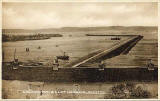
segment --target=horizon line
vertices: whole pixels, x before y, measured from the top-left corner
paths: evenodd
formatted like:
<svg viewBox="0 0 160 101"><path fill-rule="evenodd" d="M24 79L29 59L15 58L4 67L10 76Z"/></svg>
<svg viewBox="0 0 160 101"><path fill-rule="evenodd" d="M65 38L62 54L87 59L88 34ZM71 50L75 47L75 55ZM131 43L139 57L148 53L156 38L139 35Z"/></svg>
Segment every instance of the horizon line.
<svg viewBox="0 0 160 101"><path fill-rule="evenodd" d="M93 28L98 27L96 28L105 27L158 27L158 25L152 25L154 26L151 25L149 26L90 26L86 27L88 26L84 27L77 27L79 26L76 27L72 26L60 27L56 27L42 28L3 28L2 26L2 29L23 29L32 30L45 29L56 29L69 28Z"/></svg>

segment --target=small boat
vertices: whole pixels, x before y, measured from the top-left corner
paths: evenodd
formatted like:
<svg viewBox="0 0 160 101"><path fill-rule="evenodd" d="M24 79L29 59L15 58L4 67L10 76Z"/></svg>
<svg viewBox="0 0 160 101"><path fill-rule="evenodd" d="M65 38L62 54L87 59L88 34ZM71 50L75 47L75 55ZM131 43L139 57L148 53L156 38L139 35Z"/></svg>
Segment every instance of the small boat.
<svg viewBox="0 0 160 101"><path fill-rule="evenodd" d="M59 47L59 45L57 45L54 47Z"/></svg>
<svg viewBox="0 0 160 101"><path fill-rule="evenodd" d="M112 40L120 40L122 38L116 37L112 38L110 39Z"/></svg>
<svg viewBox="0 0 160 101"><path fill-rule="evenodd" d="M39 45L38 49L42 49L41 48Z"/></svg>
<svg viewBox="0 0 160 101"><path fill-rule="evenodd" d="M65 51L63 56L57 56L57 59L65 60L69 60L69 56L67 55L65 55Z"/></svg>

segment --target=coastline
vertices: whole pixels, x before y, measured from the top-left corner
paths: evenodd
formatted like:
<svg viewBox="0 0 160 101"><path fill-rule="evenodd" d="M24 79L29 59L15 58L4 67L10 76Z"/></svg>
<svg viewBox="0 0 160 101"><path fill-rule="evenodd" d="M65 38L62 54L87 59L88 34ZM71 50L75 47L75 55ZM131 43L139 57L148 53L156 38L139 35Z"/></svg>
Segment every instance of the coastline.
<svg viewBox="0 0 160 101"><path fill-rule="evenodd" d="M28 35L12 35L2 34L2 42L12 42L19 41L32 40L39 40L50 39L52 37L63 37L63 35L59 34L42 34Z"/></svg>

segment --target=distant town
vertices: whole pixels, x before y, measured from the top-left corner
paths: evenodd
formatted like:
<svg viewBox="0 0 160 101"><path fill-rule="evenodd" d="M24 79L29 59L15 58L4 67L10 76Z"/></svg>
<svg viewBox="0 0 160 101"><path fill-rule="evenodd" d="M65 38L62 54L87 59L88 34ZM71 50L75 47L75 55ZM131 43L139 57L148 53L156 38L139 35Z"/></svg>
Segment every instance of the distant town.
<svg viewBox="0 0 160 101"><path fill-rule="evenodd" d="M2 40L3 42L14 41L18 41L31 40L37 40L50 39L52 37L61 37L64 35L58 34L41 34L27 35L12 35L2 34Z"/></svg>

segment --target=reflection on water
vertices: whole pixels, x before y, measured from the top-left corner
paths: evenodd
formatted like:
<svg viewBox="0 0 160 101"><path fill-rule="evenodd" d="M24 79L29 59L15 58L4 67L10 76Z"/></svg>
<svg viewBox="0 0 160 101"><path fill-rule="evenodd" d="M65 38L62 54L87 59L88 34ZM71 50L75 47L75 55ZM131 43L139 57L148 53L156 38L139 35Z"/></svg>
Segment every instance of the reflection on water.
<svg viewBox="0 0 160 101"><path fill-rule="evenodd" d="M109 40L106 39L108 38L100 37L64 37L56 38L53 38L45 40L40 40L26 41L8 42L3 43L3 49L5 54L4 58L5 57L4 61L9 61L13 60L13 55L15 47L17 51L16 53L16 57L19 58L20 61L34 60L41 61L47 60L51 60L56 57L54 56L63 55L63 51L64 52L71 57L71 60L73 60L88 54L88 53L92 53L90 52L100 49L104 47L108 47L114 43L116 43ZM25 48L30 48L30 52L26 52ZM37 49L40 45L41 49Z"/></svg>
<svg viewBox="0 0 160 101"><path fill-rule="evenodd" d="M37 40L27 41L7 42L3 43L4 59L4 61L9 61L13 60L13 55L15 47L17 51L16 53L16 57L21 61L36 61L45 63L52 62L55 57L61 55L63 55L63 52L67 52L65 53L70 56L70 62L75 60L92 52L102 48L109 48L113 46L114 44L120 42L117 40L118 41L112 40L110 40L110 37L94 37L90 36L86 37L82 36L77 36L79 37L57 37L45 40ZM105 61L110 65L120 65L118 64L125 65L137 65L144 66L146 63L147 59L152 59L155 65L156 64L157 66L158 52L158 47L157 40L155 39L142 39L127 55L118 56L112 59ZM26 52L26 48L30 48L30 52ZM124 40L128 37L125 37L121 39ZM116 60L117 61L118 60L119 62L112 62ZM41 47L40 49L37 47Z"/></svg>

